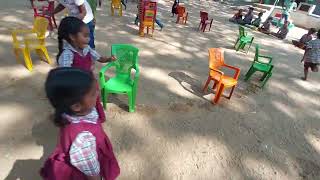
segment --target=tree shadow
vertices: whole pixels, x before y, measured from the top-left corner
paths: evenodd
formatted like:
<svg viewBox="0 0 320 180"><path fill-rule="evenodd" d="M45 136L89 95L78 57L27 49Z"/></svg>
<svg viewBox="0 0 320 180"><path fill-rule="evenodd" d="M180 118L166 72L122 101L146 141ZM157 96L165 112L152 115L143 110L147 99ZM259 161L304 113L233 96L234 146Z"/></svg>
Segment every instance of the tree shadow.
<svg viewBox="0 0 320 180"><path fill-rule="evenodd" d="M53 123L48 120L44 120L39 123L34 124L32 128L32 136L35 140L37 145L42 146L43 148L43 154L40 159L35 159L17 160L15 161L13 166L10 172L6 178L4 179L7 180L14 180L18 179L22 180L41 179L39 173L40 168L42 167L44 162L49 155L53 151L55 147L55 143L57 139L57 129L58 128L54 127Z"/></svg>

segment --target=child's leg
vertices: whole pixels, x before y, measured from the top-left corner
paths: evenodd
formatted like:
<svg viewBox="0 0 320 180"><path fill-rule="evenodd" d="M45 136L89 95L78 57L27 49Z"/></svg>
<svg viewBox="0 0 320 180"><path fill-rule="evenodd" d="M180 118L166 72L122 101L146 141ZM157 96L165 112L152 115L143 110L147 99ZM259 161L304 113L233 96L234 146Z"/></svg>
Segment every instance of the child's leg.
<svg viewBox="0 0 320 180"><path fill-rule="evenodd" d="M139 21L139 14L137 14L135 20L135 24L138 25Z"/></svg>
<svg viewBox="0 0 320 180"><path fill-rule="evenodd" d="M164 25L162 24L160 20L156 18L156 20L155 20L157 25L162 29Z"/></svg>
<svg viewBox="0 0 320 180"><path fill-rule="evenodd" d="M87 24L90 32L90 36L89 45L91 48L95 49L94 37L94 33L95 27L93 20L91 21Z"/></svg>
<svg viewBox="0 0 320 180"><path fill-rule="evenodd" d="M305 62L304 65L304 77L301 79L306 80L307 80L308 76L308 70L310 66L308 62Z"/></svg>
<svg viewBox="0 0 320 180"><path fill-rule="evenodd" d="M125 7L125 11L126 9L126 4L124 0L121 0L122 5Z"/></svg>

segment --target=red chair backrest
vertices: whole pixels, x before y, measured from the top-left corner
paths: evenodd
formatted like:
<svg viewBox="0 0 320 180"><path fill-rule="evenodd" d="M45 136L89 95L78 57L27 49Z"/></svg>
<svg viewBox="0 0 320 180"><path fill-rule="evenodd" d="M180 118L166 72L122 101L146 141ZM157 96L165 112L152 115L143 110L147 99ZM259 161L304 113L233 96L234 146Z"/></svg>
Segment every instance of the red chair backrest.
<svg viewBox="0 0 320 180"><path fill-rule="evenodd" d="M200 11L201 22L206 22L204 21L208 20L208 13L206 12Z"/></svg>
<svg viewBox="0 0 320 180"><path fill-rule="evenodd" d="M281 18L282 14L281 13L277 13L276 12L275 17Z"/></svg>
<svg viewBox="0 0 320 180"><path fill-rule="evenodd" d="M179 6L178 5L177 10L179 16L183 16L185 12L185 7L181 6Z"/></svg>

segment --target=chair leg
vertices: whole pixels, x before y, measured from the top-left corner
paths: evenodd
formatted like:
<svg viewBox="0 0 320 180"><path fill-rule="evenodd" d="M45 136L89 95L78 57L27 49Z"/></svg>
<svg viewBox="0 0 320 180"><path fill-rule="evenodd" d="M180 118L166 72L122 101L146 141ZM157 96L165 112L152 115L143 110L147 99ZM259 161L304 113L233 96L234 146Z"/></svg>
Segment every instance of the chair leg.
<svg viewBox="0 0 320 180"><path fill-rule="evenodd" d="M263 89L265 85L268 80L272 75L271 71L270 73L268 73L264 81L263 82L262 87Z"/></svg>
<svg viewBox="0 0 320 180"><path fill-rule="evenodd" d="M201 21L198 27L198 31L200 31L200 25L202 28L202 24Z"/></svg>
<svg viewBox="0 0 320 180"><path fill-rule="evenodd" d="M246 81L255 73L255 69L252 67L250 67L250 68L246 74L245 77L245 81Z"/></svg>
<svg viewBox="0 0 320 180"><path fill-rule="evenodd" d="M55 26L56 29L58 27L55 19L54 15L52 15L52 19Z"/></svg>
<svg viewBox="0 0 320 180"><path fill-rule="evenodd" d="M253 42L253 37L246 52L246 55L248 53L250 49Z"/></svg>
<svg viewBox="0 0 320 180"><path fill-rule="evenodd" d="M203 24L203 26L202 31L205 32L206 26L208 24Z"/></svg>
<svg viewBox="0 0 320 180"><path fill-rule="evenodd" d="M128 92L127 94L128 96L128 100L129 112L134 112L133 97L132 92Z"/></svg>
<svg viewBox="0 0 320 180"><path fill-rule="evenodd" d="M106 103L105 90L104 88L101 88L101 97L103 105L103 108L106 109Z"/></svg>
<svg viewBox="0 0 320 180"><path fill-rule="evenodd" d="M48 54L47 48L46 47L42 47L41 50L46 59L49 64L52 64L52 62Z"/></svg>
<svg viewBox="0 0 320 180"><path fill-rule="evenodd" d="M28 48L25 48L23 51L24 59L26 68L30 71L32 71L33 66L32 65L32 61L30 56L30 52Z"/></svg>
<svg viewBox="0 0 320 180"><path fill-rule="evenodd" d="M233 93L236 86L233 86L229 95L229 96L226 98L231 99Z"/></svg>
<svg viewBox="0 0 320 180"><path fill-rule="evenodd" d="M14 55L15 53L16 60L18 63L22 63L20 59L20 55L19 54L21 50L19 49L13 49Z"/></svg>
<svg viewBox="0 0 320 180"><path fill-rule="evenodd" d="M239 44L237 48L236 47L236 51L240 51L238 50L242 49L244 43L240 40L239 39Z"/></svg>
<svg viewBox="0 0 320 180"><path fill-rule="evenodd" d="M260 81L264 81L268 74L268 72L264 73L262 77L261 76Z"/></svg>
<svg viewBox="0 0 320 180"><path fill-rule="evenodd" d="M207 90L209 84L211 80L210 76L209 76L202 90L204 93L208 91Z"/></svg>
<svg viewBox="0 0 320 180"><path fill-rule="evenodd" d="M217 104L219 102L220 98L223 93L224 89L224 85L223 84L219 84L214 98L213 101L214 104Z"/></svg>
<svg viewBox="0 0 320 180"><path fill-rule="evenodd" d="M136 108L136 95L137 91L135 90L133 90L132 97L132 101L133 109L135 112Z"/></svg>

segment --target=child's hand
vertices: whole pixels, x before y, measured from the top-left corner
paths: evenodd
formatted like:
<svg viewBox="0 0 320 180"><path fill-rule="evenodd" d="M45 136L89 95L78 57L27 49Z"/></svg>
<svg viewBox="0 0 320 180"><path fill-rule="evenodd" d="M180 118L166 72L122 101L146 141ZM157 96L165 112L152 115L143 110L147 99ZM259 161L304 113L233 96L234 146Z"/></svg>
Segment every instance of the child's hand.
<svg viewBox="0 0 320 180"><path fill-rule="evenodd" d="M111 60L109 61L114 61L118 59L113 55L109 58Z"/></svg>

